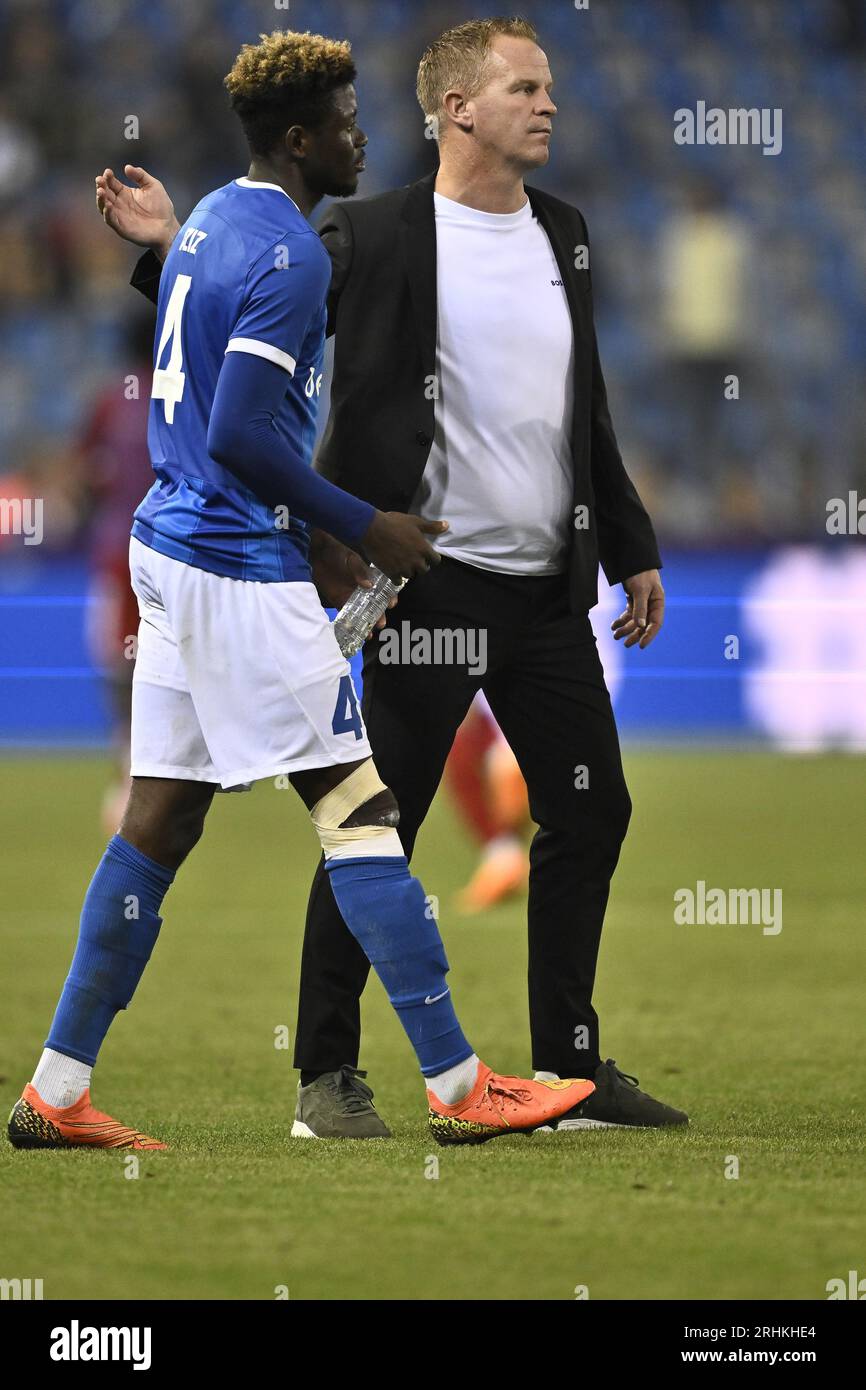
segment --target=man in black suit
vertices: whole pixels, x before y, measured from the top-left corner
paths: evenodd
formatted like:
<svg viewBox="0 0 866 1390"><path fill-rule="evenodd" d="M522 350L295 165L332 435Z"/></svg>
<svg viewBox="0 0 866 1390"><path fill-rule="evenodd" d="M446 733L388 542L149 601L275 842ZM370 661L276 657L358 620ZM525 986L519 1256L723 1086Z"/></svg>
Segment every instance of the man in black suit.
<svg viewBox="0 0 866 1390"><path fill-rule="evenodd" d="M453 736L481 687L525 775L536 832L531 848L529 898L529 995L533 1066L541 1076L587 1075L597 1089L559 1128L685 1123L687 1116L645 1094L610 1058L602 1063L592 994L604 911L631 812L614 718L587 612L597 603L597 567L626 590L627 606L613 624L616 638L644 650L660 631L664 611L659 552L649 518L624 468L612 428L594 330L587 227L579 210L523 182L525 174L546 164L555 108L548 62L528 22L485 20L459 25L432 44L419 65L418 98L440 151L439 171L404 189L329 208L320 230L333 262L328 331L337 331L331 409L316 465L331 480L382 510L421 511L450 523L437 545L443 562L413 580L364 652L363 714L379 772L400 803L400 837L409 856L442 774ZM320 1137L387 1136L359 1072L360 1002L369 963L343 922L321 863L312 886L304 941L295 1062L302 1072L295 1131ZM177 228L164 189L145 175L138 192L160 232L115 228L165 254ZM327 537L317 537L321 574L352 573L356 560ZM132 283L154 297L160 262L152 253L139 262ZM323 584L331 602L343 595Z"/></svg>

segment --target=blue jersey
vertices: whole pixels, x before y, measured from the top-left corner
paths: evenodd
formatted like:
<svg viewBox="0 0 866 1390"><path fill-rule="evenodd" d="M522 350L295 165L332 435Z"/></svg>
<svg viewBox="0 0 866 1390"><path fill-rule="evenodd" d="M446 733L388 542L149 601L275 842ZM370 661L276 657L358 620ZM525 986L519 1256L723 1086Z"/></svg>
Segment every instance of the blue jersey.
<svg viewBox="0 0 866 1390"><path fill-rule="evenodd" d="M208 195L198 204L174 240L163 269L159 292L153 381L147 440L157 479L135 513L132 534L147 545L176 560L231 578L272 582L310 579L308 526L299 518L279 516L207 453L208 425L224 353L237 350L263 357L285 368L287 390L274 425L299 456L311 463L325 339L326 300L331 274L330 258L322 242L293 201L279 186L240 178Z"/></svg>

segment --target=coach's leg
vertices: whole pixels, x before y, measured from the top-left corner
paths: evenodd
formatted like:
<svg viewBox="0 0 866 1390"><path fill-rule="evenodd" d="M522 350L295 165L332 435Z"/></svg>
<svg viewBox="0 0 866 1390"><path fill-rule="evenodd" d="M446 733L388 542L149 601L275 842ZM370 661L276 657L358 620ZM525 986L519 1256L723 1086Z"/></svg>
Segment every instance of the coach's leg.
<svg viewBox="0 0 866 1390"><path fill-rule="evenodd" d="M361 1038L360 1001L369 973L369 961L355 938L348 930L336 904L322 856L315 871L308 902L300 970L294 1065L300 1072L301 1085L308 1085L321 1075L339 1070L344 1064L354 1067L358 1065Z"/></svg>
<svg viewBox="0 0 866 1390"><path fill-rule="evenodd" d="M631 803L624 777L615 722L589 618L572 617L561 597L524 629L514 663L485 687L492 709L516 756L528 786L531 816L539 825L530 852L529 922L529 994L533 1065L537 1070L591 1077L600 1060L598 1022L592 999L601 932L612 878L630 818Z"/></svg>
<svg viewBox="0 0 866 1390"><path fill-rule="evenodd" d="M99 1049L117 1012L127 1007L153 950L162 921L159 912L176 871L199 838L216 787L210 784L150 778L135 778L120 831L112 838L88 888L82 911L77 946L32 1085L49 1105L71 1105L86 1089Z"/></svg>

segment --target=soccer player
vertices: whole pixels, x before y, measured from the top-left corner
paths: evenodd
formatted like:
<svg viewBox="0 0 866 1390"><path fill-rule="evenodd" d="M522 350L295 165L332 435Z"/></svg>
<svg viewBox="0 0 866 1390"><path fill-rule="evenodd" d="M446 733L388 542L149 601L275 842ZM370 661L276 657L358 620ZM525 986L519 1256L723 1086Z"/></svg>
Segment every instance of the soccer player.
<svg viewBox="0 0 866 1390"><path fill-rule="evenodd" d="M525 888L529 877L529 860L523 833L530 820L527 788L515 756L497 722L484 693L480 691L476 696L465 719L458 730L445 767L445 778L452 796L467 826L480 845L479 861L469 882L457 895L457 906L466 915L476 914L507 900Z"/></svg>
<svg viewBox="0 0 866 1390"><path fill-rule="evenodd" d="M420 882L411 876L397 832L397 800L376 774L350 675L311 580L308 525L362 551L388 574L413 576L439 559L428 540L446 524L374 509L313 473L310 464L324 343L330 257L306 218L321 197L354 193L367 140L357 124L350 46L315 35L278 32L242 50L225 82L252 149L250 172L203 198L179 232L165 263L159 297L148 443L157 480L135 513L129 560L141 617L133 691L131 796L118 834L112 838L87 892L72 965L36 1073L10 1114L9 1137L17 1147L165 1148L163 1144L95 1110L90 1101L91 1070L116 1011L128 1006L156 942L163 900L180 866L199 838L214 792L286 773L307 807L322 844L339 909L386 988L427 1080L430 1128L439 1143L481 1142L506 1132L536 1128L571 1109L595 1089L589 1081L532 1081L498 1075L478 1059L460 1029L446 980L448 964Z"/></svg>
<svg viewBox="0 0 866 1390"><path fill-rule="evenodd" d="M137 599L131 587L128 561L130 517L153 476L147 445L147 421L153 350L153 314L134 319L127 333L126 351L142 389L130 399L126 385L109 387L99 394L89 412L79 447L85 468L85 480L93 500L91 551L91 592L95 599L88 631L95 661L103 669L112 719L115 762L112 781L103 796L102 827L110 835L121 820L130 791L129 756L134 649L130 651L130 640L138 626Z"/></svg>

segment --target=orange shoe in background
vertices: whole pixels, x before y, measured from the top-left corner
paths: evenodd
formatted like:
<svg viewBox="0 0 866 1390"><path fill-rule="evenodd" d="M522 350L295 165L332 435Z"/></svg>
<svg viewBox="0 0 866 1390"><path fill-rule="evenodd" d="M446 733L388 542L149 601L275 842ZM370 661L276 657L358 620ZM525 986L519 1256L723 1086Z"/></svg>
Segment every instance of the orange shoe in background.
<svg viewBox="0 0 866 1390"><path fill-rule="evenodd" d="M456 895L455 902L458 910L465 915L472 915L484 911L524 890L528 881L529 871L528 853L522 843L509 837L507 841L495 841L486 849L478 866L468 884Z"/></svg>
<svg viewBox="0 0 866 1390"><path fill-rule="evenodd" d="M142 1150L166 1150L168 1145L121 1124L91 1105L89 1087L72 1106L59 1108L48 1105L29 1083L13 1108L8 1121L8 1137L15 1148L39 1148L62 1149L74 1147L127 1148Z"/></svg>
<svg viewBox="0 0 866 1390"><path fill-rule="evenodd" d="M476 1083L469 1095L456 1105L446 1106L428 1089L429 1114L428 1123L433 1137L439 1145L481 1143L508 1133L529 1132L561 1115L590 1095L596 1089L592 1081L581 1079L538 1081L497 1074L479 1061Z"/></svg>

